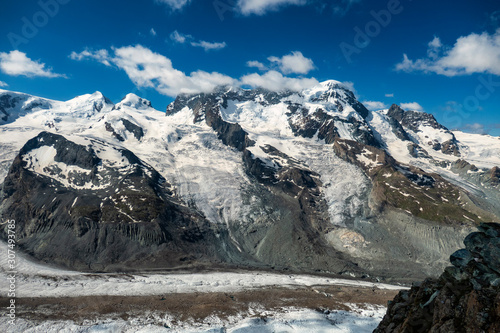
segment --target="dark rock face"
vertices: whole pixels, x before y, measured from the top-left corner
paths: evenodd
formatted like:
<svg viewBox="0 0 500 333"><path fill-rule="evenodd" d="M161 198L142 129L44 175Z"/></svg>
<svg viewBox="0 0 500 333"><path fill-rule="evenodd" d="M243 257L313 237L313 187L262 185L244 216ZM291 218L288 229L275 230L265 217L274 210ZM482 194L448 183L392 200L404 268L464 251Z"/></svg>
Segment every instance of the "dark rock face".
<svg viewBox="0 0 500 333"><path fill-rule="evenodd" d="M447 128L438 123L438 122L433 115L424 112L412 111L404 111L400 106L393 104L389 109L387 114L393 131L399 139L403 140L412 141L408 134L404 129L404 127L414 132L420 132L419 128L422 124L436 129L440 129L445 131L452 136L452 139L442 143L432 141L428 143L434 150L439 151L445 154L457 156L461 156L456 138Z"/></svg>
<svg viewBox="0 0 500 333"><path fill-rule="evenodd" d="M455 138L452 139L442 143L441 146L441 152L445 154L457 156L457 157L461 156L457 143Z"/></svg>
<svg viewBox="0 0 500 333"><path fill-rule="evenodd" d="M13 108L22 100L18 97L13 97L8 94L5 94L0 96L0 110L1 114L0 115L2 120L4 121L8 121L10 115L7 110L11 108Z"/></svg>
<svg viewBox="0 0 500 333"><path fill-rule="evenodd" d="M466 172L469 171L474 171L472 172L478 171L478 168L474 165L462 159L459 159L453 163L452 167L462 170Z"/></svg>
<svg viewBox="0 0 500 333"><path fill-rule="evenodd" d="M57 152L54 159L57 162L61 162L67 165L72 165L80 167L84 169L94 169L100 161L93 149L75 143L68 140L62 136L46 132L42 132L36 137L28 141L20 151L20 157L31 151L44 146L50 146L55 148Z"/></svg>
<svg viewBox="0 0 500 333"><path fill-rule="evenodd" d="M102 147L94 143L90 147L77 144L59 135L44 132L28 141L16 158L4 182L0 212L2 218L16 220L17 246L40 260L80 270L101 271L131 270L164 267L168 268L185 267L219 262L225 258L226 251L231 251L231 244L222 246L227 236L224 231L220 232L197 211L188 207L175 196L168 182L153 169L128 150L114 150L122 156L123 167L108 165L96 155ZM59 164L44 168L40 174L29 167L37 158L34 152L37 148L57 150L54 159ZM82 171L70 171L67 175L60 169L60 165L80 167Z"/></svg>
<svg viewBox="0 0 500 333"><path fill-rule="evenodd" d="M464 241L466 248L458 251L451 255L450 260L453 266L447 268L438 280L429 279L415 285L408 291L401 291L389 305L387 313L383 320L374 332L485 332L495 333L500 331L500 225L495 223L485 223L478 226L479 232L475 232L466 237Z"/></svg>
<svg viewBox="0 0 500 333"><path fill-rule="evenodd" d="M340 138L339 132L337 126L341 125L350 129L350 132L355 140L361 143L376 147L380 147L380 143L376 140L372 130L368 127L364 121L360 121L354 118L351 118L347 120L340 117L329 114L321 108L311 114L307 114L308 110L297 104L289 104L288 109L290 110L288 122L295 135L310 138L317 134L318 139L325 140L325 143L330 144L334 142L336 138ZM337 108L342 111L342 106L338 103Z"/></svg>
<svg viewBox="0 0 500 333"><path fill-rule="evenodd" d="M248 134L243 130L239 124L229 123L223 120L220 111L221 104L218 102L220 97L217 92L210 94L201 94L193 96L189 95L179 95L173 103L168 106L166 113L168 115L173 114L179 111L183 108L187 106L193 110L195 115L194 122L199 122L205 120L207 124L217 132L218 137L223 143L236 149L242 151L247 147L253 145L253 142L248 138Z"/></svg>
<svg viewBox="0 0 500 333"><path fill-rule="evenodd" d="M392 128L393 133L400 139L403 140L407 141L411 141L407 133L402 126L401 123L404 117L404 112L405 112L402 108L395 104L393 104L388 111L389 122Z"/></svg>
<svg viewBox="0 0 500 333"><path fill-rule="evenodd" d="M122 142L126 140L121 136L121 135L117 133L111 124L112 123L107 122L106 121L105 126L106 131L110 132L114 138L115 137L118 141Z"/></svg>
<svg viewBox="0 0 500 333"><path fill-rule="evenodd" d="M496 186L500 184L500 168L498 167L494 167L490 170L489 175L489 179L490 183Z"/></svg>
<svg viewBox="0 0 500 333"><path fill-rule="evenodd" d="M134 136L136 139L140 141L144 135L144 133L143 129L139 126L134 124L128 120L126 119L121 119L121 120L127 131L131 132Z"/></svg>
<svg viewBox="0 0 500 333"><path fill-rule="evenodd" d="M485 221L474 211L461 207L460 199L460 189L437 174L431 174L415 167L410 167L400 164L384 150L362 144L356 141L337 139L333 147L334 151L340 158L361 168L371 180L373 185L371 196L372 204L380 209L399 209L426 220L443 223L447 225L461 225L465 215L469 221L481 222Z"/></svg>
<svg viewBox="0 0 500 333"><path fill-rule="evenodd" d="M419 145L415 143L411 142L412 143L409 143L407 147L409 152L412 157L419 158L419 157L426 158L430 158L428 152Z"/></svg>
<svg viewBox="0 0 500 333"><path fill-rule="evenodd" d="M392 104L388 111L387 115L391 118L395 119L397 122L401 122L403 120L405 111L398 105L396 104Z"/></svg>
<svg viewBox="0 0 500 333"><path fill-rule="evenodd" d="M207 125L211 126L217 133L219 138L223 143L227 145L235 148L240 151L242 151L247 147L252 146L254 143L248 138L248 134L243 130L239 124L235 124L224 121L217 110L212 109L208 109L205 115Z"/></svg>
<svg viewBox="0 0 500 333"><path fill-rule="evenodd" d="M335 126L334 119L321 109L317 111L312 115L308 115L308 110L297 104L291 104L287 107L290 111L290 115L301 114L300 121L293 121L289 120L289 123L292 130L296 135L308 138L312 138L317 133L319 139L325 140L327 144L333 143L336 137L340 137Z"/></svg>

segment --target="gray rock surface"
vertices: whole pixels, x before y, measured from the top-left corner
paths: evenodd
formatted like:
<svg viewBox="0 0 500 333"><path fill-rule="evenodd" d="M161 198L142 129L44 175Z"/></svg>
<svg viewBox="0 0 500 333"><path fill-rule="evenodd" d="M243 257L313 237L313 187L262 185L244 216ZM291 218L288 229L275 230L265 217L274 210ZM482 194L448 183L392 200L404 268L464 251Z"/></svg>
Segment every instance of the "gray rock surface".
<svg viewBox="0 0 500 333"><path fill-rule="evenodd" d="M465 238L464 243L467 249L457 250L449 259L454 266L448 267L438 280L427 279L422 283L417 283L408 291L401 291L389 305L387 313L383 320L374 332L485 332L495 333L500 331L500 225L496 223L484 223L479 226L479 231L472 233Z"/></svg>

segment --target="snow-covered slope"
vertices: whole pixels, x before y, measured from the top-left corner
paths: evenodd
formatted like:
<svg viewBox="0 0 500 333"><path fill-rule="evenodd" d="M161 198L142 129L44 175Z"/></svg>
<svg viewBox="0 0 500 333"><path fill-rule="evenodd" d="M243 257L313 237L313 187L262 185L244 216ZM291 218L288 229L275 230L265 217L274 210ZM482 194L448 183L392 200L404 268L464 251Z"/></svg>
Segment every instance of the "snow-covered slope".
<svg viewBox="0 0 500 333"><path fill-rule="evenodd" d="M130 93L116 106L99 92L61 102L0 90L0 110L4 116L0 123L0 180L4 179L22 147L42 131L59 135L76 144L92 149L99 162L93 170L63 163L57 157L57 149L50 145L41 145L21 156L24 169L36 175L49 178L68 191L100 191L113 182L106 182L104 169L126 174L129 165L120 152L129 150L139 161L131 164L144 166L145 173L158 172L167 183L178 204L200 213L212 226L212 231L221 241L225 259L237 263L254 261L264 266L300 270L319 270L360 276L366 273L400 277L417 272L429 274L440 269L449 254L461 243L463 226L472 227L471 221L496 220L500 214L494 207L499 203L497 174L494 167L500 165L500 142L498 138L448 131L429 114L402 110L395 105L388 110L369 112L346 87L336 81L327 81L301 92L271 92L263 89L249 90L221 87L209 94L181 95L163 112L155 110L148 101ZM440 226L439 230L429 234L425 231L429 223ZM393 272L386 273L384 259L395 267ZM414 226L410 229L396 221L406 220ZM402 228L407 231L406 239L398 236ZM3 214L11 209L3 205Z"/></svg>

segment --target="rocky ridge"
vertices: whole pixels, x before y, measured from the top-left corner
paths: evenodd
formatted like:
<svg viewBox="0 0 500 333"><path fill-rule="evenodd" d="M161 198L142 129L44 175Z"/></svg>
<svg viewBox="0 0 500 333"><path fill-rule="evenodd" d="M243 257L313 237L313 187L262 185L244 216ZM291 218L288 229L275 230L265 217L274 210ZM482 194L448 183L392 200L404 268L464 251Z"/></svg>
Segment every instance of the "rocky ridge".
<svg viewBox="0 0 500 333"><path fill-rule="evenodd" d="M436 280L430 279L414 284L410 290L400 292L389 304L386 316L374 332L378 333L387 332L489 332L500 332L500 225L493 223L483 223L478 227L479 231L470 234L464 239L465 248L457 251L450 256L450 261L453 266L447 267L442 275Z"/></svg>

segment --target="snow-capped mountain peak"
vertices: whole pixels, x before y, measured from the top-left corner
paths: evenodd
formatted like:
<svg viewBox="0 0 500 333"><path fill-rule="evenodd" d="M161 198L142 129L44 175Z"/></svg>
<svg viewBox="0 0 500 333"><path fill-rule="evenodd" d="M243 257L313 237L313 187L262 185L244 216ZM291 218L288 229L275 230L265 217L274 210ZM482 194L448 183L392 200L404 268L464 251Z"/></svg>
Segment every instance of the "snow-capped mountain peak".
<svg viewBox="0 0 500 333"><path fill-rule="evenodd" d="M114 106L114 104L100 92L97 91L92 94L87 94L76 97L64 103L69 110L71 112L79 114L85 114L87 117L97 112L103 112L111 110Z"/></svg>
<svg viewBox="0 0 500 333"><path fill-rule="evenodd" d="M128 93L119 103L118 102L114 108L119 109L123 106L125 106L140 110L146 110L152 108L152 105L150 101L146 99L144 99L132 93Z"/></svg>

